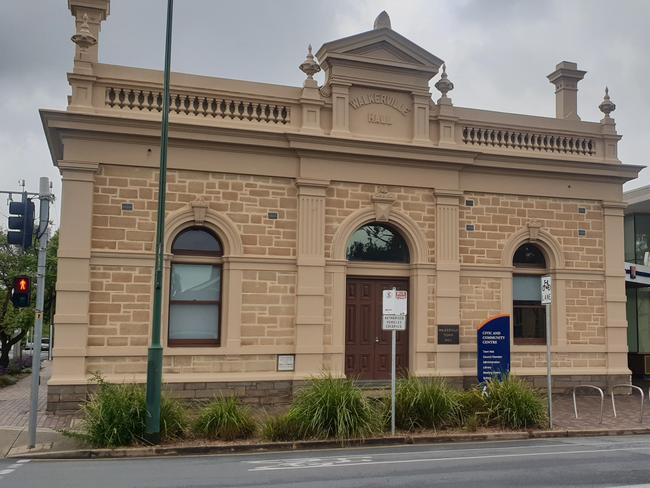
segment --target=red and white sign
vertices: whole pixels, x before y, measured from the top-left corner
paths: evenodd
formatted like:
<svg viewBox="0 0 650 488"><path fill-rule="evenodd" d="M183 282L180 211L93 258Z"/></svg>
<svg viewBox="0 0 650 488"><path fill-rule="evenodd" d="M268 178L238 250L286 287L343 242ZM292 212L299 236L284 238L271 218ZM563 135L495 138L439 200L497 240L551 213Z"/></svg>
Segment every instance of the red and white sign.
<svg viewBox="0 0 650 488"><path fill-rule="evenodd" d="M391 289L392 290L383 290L382 315L382 330L406 330L406 318L408 309L407 298L407 291Z"/></svg>
<svg viewBox="0 0 650 488"><path fill-rule="evenodd" d="M407 315L407 291L403 290L383 290L383 308L382 315Z"/></svg>

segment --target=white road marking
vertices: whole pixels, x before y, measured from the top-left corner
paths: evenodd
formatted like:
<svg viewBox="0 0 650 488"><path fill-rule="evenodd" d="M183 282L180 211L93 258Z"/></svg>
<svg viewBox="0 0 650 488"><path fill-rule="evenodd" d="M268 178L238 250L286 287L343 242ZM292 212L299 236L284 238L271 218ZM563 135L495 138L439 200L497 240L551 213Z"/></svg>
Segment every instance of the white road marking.
<svg viewBox="0 0 650 488"><path fill-rule="evenodd" d="M502 454L470 456L443 457L441 458L426 458L395 460L378 461L372 460L366 461L365 459L360 462L352 460L346 463L334 463L327 461L321 465L315 462L302 465L293 465L289 463L285 465L260 466L249 469L249 471L285 470L306 469L336 467L358 466L363 465L400 464L428 462L453 461L460 460L471 460L501 458L509 458L539 456L566 455L571 455L602 452L627 451L635 450L650 450L650 447L641 447L637 448L628 448L598 449L571 451L563 451L524 453ZM312 462L319 458L311 458ZM367 456L369 459L373 456Z"/></svg>
<svg viewBox="0 0 650 488"><path fill-rule="evenodd" d="M17 469L21 467L26 463L31 462L29 461L31 460L28 459L24 460L19 460L15 462L17 463L12 464L6 469L0 470L0 480L2 479L4 475L7 475L12 473Z"/></svg>

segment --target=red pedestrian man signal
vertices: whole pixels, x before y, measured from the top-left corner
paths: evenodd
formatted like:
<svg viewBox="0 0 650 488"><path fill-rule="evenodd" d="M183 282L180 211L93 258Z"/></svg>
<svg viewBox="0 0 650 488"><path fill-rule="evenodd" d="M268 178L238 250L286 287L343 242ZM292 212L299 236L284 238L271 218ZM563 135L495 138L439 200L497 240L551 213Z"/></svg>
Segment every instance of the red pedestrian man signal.
<svg viewBox="0 0 650 488"><path fill-rule="evenodd" d="M17 276L14 280L11 299L12 303L15 308L24 308L30 306L31 290L31 279L27 276Z"/></svg>

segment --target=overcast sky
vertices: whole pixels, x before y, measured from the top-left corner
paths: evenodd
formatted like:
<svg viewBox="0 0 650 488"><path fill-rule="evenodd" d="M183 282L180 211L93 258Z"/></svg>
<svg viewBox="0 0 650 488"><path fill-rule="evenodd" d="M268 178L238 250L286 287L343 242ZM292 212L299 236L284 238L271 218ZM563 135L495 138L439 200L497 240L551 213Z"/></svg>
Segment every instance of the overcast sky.
<svg viewBox="0 0 650 488"><path fill-rule="evenodd" d="M175 0L172 69L181 72L299 86L305 77L296 67L304 60L307 43L312 43L315 52L322 43L371 29L376 16L384 8L390 15L393 29L445 61L456 90L450 93L454 105L554 117L554 88L545 78L561 60L575 61L588 74L579 85L579 115L586 121L599 121L602 115L597 108L607 84L617 109L614 113L619 133L624 136L619 146L619 157L624 163L650 165L650 159L643 150L644 138L648 137L650 58L650 1L646 0L264 0ZM39 175L53 179L55 195L60 196L60 176L52 164L38 113L39 108L65 109L69 88L65 74L72 69L74 24L65 0L0 0L0 190L18 189L18 179L26 179L28 190L37 191ZM100 38L100 62L162 69L166 0L111 0L111 13L103 27ZM640 178L626 185L626 189L650 184L650 170L644 170ZM7 211L5 197L0 197L0 225L5 226ZM432 86L434 98L440 96Z"/></svg>

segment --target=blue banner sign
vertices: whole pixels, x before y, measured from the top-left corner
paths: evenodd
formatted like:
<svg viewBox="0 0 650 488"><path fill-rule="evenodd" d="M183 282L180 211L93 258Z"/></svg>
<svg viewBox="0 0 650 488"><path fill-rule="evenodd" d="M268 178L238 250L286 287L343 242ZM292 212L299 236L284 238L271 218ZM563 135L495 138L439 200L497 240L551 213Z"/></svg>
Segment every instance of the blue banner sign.
<svg viewBox="0 0 650 488"><path fill-rule="evenodd" d="M510 315L505 314L492 317L479 326L477 333L478 356L477 360L478 376L479 384L495 376L501 377L508 374L510 370Z"/></svg>

